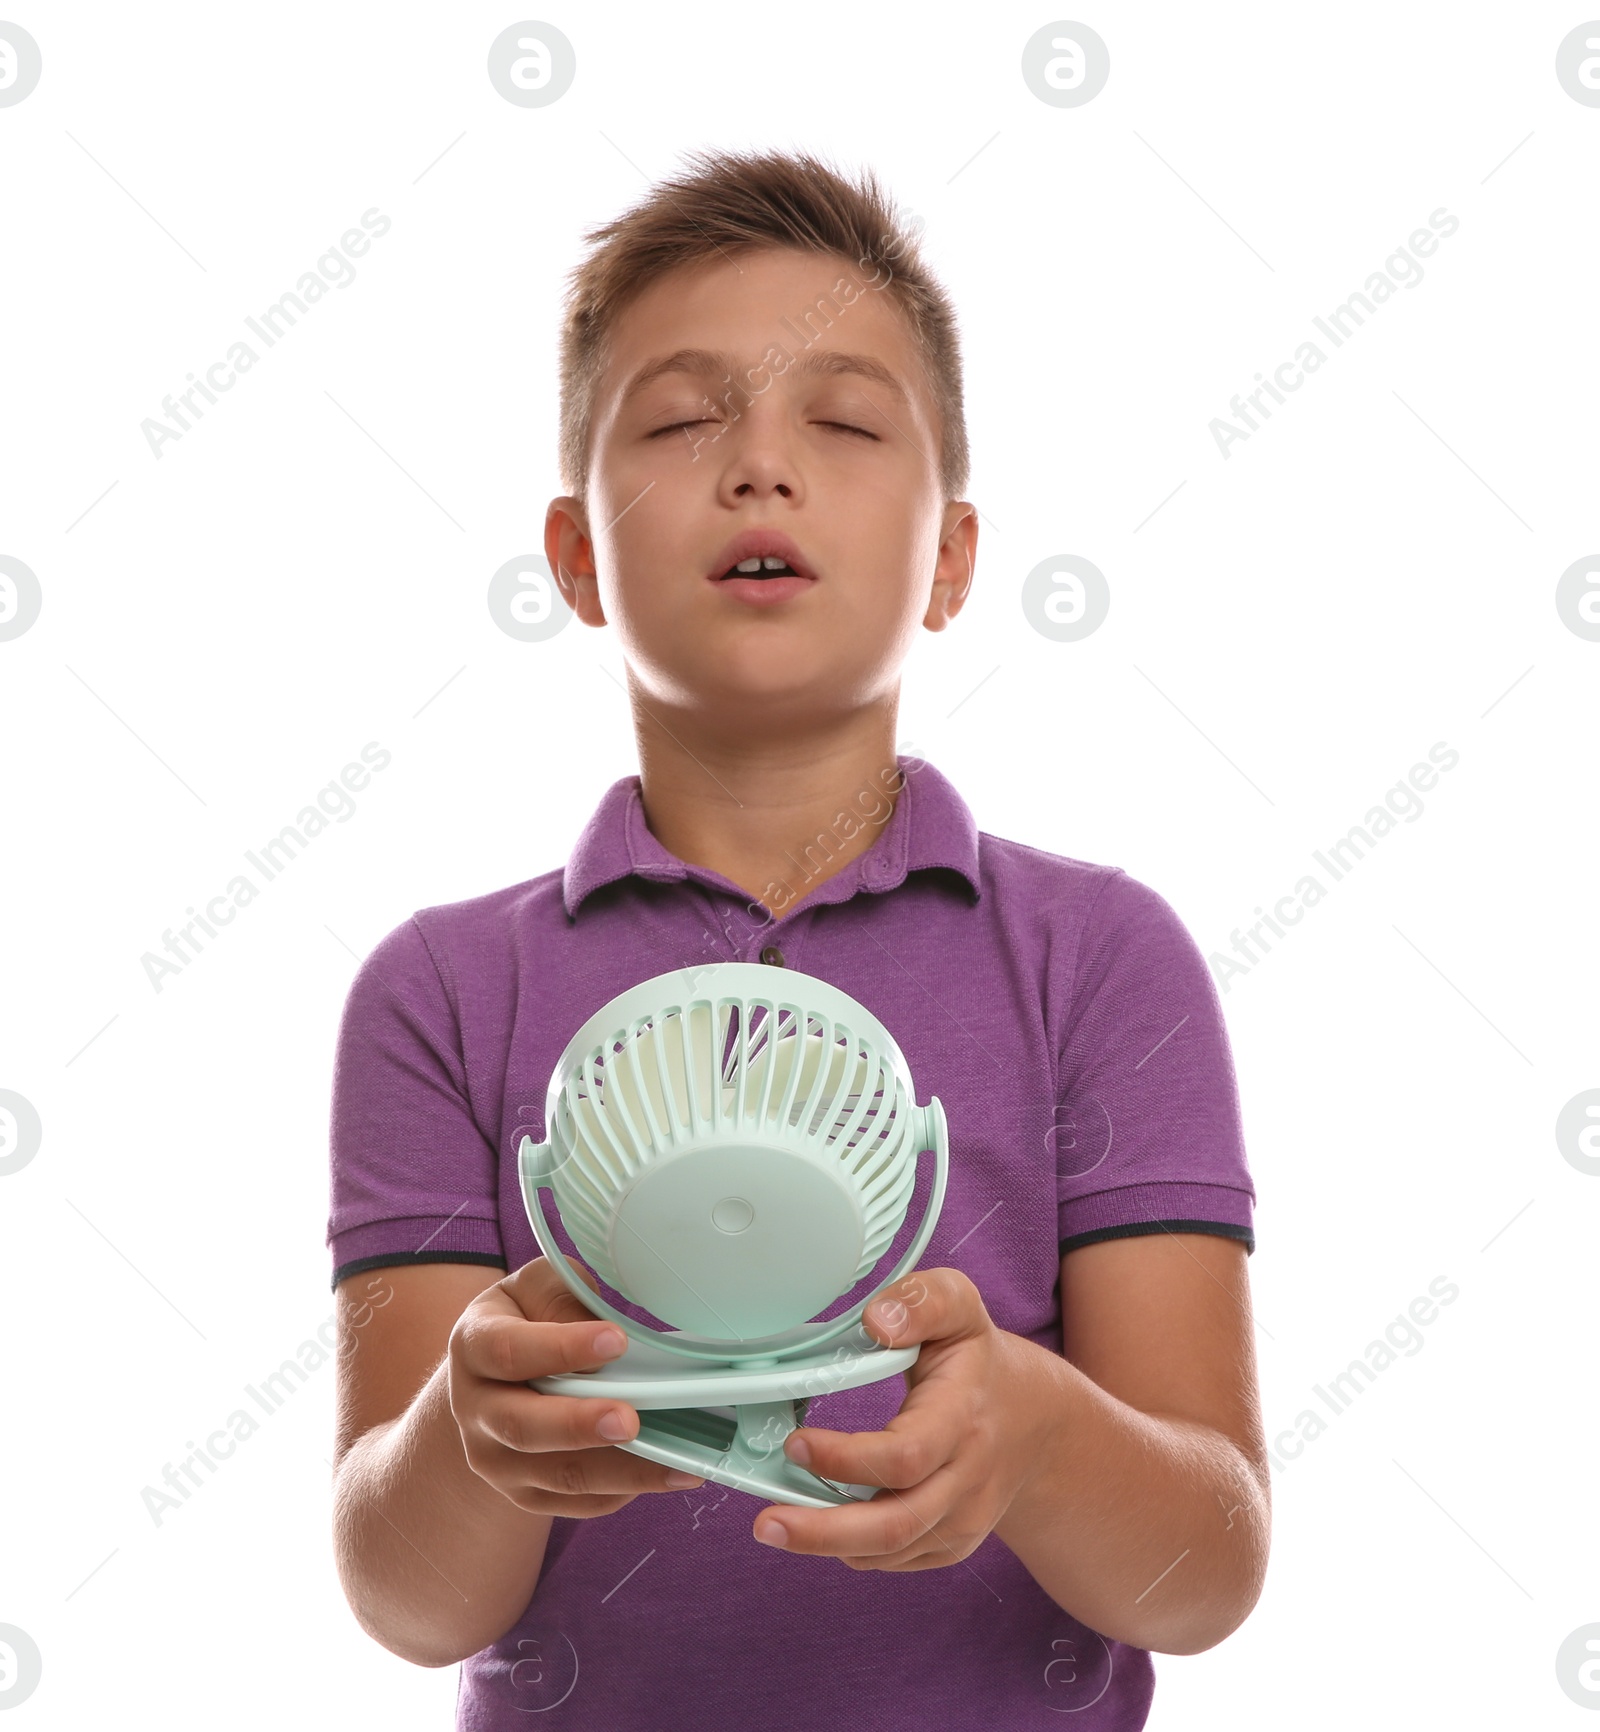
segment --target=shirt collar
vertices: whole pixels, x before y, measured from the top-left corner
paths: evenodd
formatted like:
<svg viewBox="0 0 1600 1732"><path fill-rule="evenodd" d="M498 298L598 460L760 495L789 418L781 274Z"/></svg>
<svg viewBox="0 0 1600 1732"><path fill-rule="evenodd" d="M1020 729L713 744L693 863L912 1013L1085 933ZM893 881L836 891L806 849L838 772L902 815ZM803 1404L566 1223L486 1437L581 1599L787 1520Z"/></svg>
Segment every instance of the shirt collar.
<svg viewBox="0 0 1600 1732"><path fill-rule="evenodd" d="M903 782L881 834L844 868L812 890L807 889L803 851L786 878L795 893L778 918L803 903L840 903L862 889L880 893L898 887L912 870L945 867L963 875L977 900L982 894L977 827L970 811L952 784L929 761L907 754L896 754ZM578 839L563 872L563 901L570 918L594 889L632 875L656 882L693 880L746 897L750 893L711 869L685 862L669 852L649 830L644 816L639 775L622 776L609 787Z"/></svg>

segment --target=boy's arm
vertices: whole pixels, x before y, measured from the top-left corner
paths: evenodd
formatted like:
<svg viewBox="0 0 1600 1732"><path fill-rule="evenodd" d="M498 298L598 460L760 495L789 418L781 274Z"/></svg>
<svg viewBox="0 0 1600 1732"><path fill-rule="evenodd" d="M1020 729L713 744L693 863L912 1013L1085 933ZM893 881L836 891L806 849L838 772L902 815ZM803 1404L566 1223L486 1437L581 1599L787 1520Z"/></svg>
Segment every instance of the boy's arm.
<svg viewBox="0 0 1600 1732"><path fill-rule="evenodd" d="M500 1277L486 1267L443 1263L386 1267L348 1277L338 1285L339 1390L335 1453L334 1530L337 1567L347 1599L363 1629L390 1651L422 1667L448 1666L492 1643L521 1617L537 1584L552 1517L519 1509L469 1466L449 1401L447 1351L452 1329L470 1302Z"/></svg>
<svg viewBox="0 0 1600 1732"><path fill-rule="evenodd" d="M1160 1232L1091 1243L1062 1258L1063 1356L1038 1353L1039 1399L1052 1408L1041 1460L994 1530L1058 1605L1106 1637L1164 1653L1197 1653L1220 1642L1244 1621L1262 1589L1269 1545L1270 1487L1258 1393L1245 1247L1215 1234Z"/></svg>

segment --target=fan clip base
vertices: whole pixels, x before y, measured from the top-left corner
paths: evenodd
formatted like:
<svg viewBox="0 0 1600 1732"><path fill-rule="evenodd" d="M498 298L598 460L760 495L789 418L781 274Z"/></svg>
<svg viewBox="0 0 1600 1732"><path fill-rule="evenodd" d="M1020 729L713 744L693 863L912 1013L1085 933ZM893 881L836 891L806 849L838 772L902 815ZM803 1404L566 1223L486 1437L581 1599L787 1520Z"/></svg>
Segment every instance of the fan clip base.
<svg viewBox="0 0 1600 1732"><path fill-rule="evenodd" d="M736 1406L736 1421L704 1409L641 1409L639 1436L616 1447L756 1496L803 1507L828 1508L871 1499L878 1487L831 1482L791 1462L783 1451L784 1442L803 1420L805 1400L782 1399Z"/></svg>

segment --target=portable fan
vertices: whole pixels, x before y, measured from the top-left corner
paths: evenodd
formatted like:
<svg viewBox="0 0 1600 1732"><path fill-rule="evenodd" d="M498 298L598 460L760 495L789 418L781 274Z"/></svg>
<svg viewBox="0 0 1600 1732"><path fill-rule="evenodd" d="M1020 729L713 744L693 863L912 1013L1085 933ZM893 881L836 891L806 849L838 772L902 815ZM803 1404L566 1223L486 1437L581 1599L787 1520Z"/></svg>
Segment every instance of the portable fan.
<svg viewBox="0 0 1600 1732"><path fill-rule="evenodd" d="M914 1364L920 1347L884 1348L856 1326L872 1297L913 1268L938 1221L948 1177L948 1122L938 1097L918 1108L905 1058L883 1024L846 992L796 970L730 962L697 972L707 990L686 987L686 970L658 975L616 996L585 1022L567 1045L548 1086L545 1143L521 1139L517 1168L530 1223L542 1252L585 1308L618 1324L631 1342L622 1357L598 1369L531 1379L539 1392L625 1400L640 1412L639 1436L617 1447L756 1495L818 1508L867 1499L879 1488L829 1482L789 1461L781 1449L814 1395L872 1384ZM873 1271L903 1226L923 1152L936 1159L923 1219L893 1270L841 1316L812 1321ZM572 1242L602 1281L672 1328L663 1333L629 1317L590 1288L555 1242L540 1192L550 1190Z"/></svg>

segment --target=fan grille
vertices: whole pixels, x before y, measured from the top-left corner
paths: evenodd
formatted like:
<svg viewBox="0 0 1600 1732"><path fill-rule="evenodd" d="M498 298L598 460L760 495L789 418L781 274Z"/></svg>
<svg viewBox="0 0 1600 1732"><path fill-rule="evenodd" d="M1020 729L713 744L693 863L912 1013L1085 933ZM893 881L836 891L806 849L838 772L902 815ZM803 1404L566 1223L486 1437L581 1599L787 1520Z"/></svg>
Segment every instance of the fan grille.
<svg viewBox="0 0 1600 1732"><path fill-rule="evenodd" d="M689 1143L739 1140L803 1151L819 1163L828 1163L858 1199L865 1233L857 1280L878 1261L903 1220L915 1182L915 1148L908 1147L915 1110L896 1052L854 1022L774 997L732 993L661 1005L613 1029L576 1057L554 1102L549 1131L555 1149L557 1194L568 1230L603 1279L616 1283L607 1236L616 1201L647 1168Z"/></svg>

